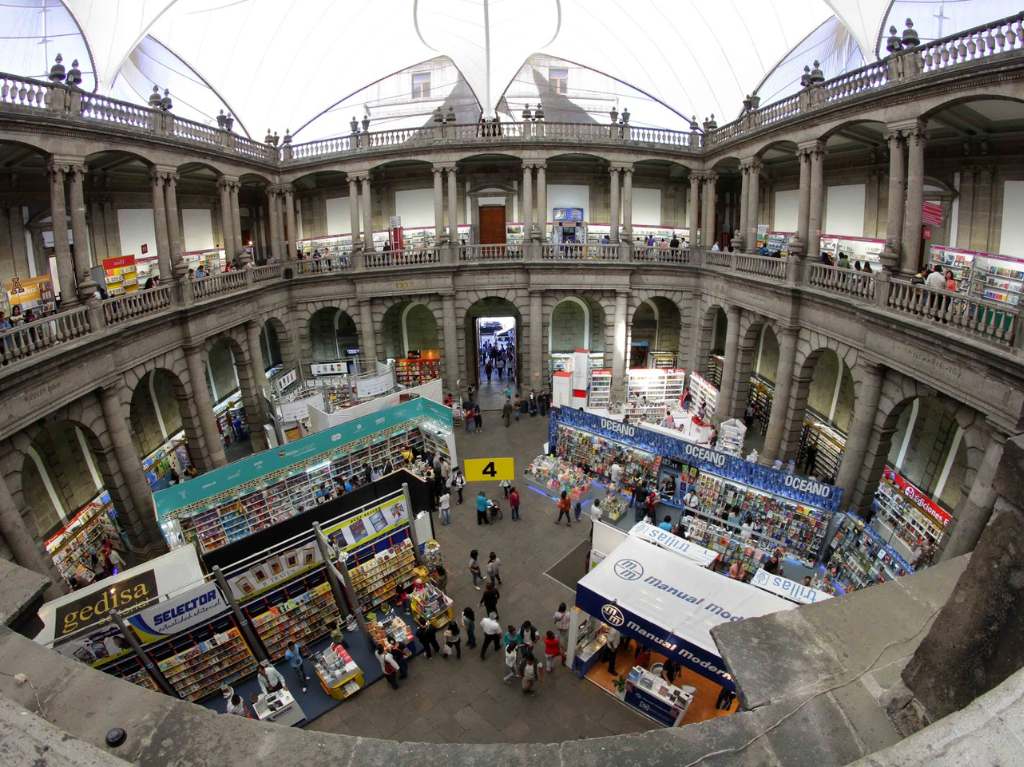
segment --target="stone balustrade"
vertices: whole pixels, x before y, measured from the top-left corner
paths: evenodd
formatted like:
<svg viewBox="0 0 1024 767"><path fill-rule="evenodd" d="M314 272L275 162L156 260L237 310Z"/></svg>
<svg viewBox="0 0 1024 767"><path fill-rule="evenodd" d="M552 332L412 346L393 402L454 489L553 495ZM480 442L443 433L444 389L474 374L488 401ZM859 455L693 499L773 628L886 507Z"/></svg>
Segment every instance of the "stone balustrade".
<svg viewBox="0 0 1024 767"><path fill-rule="evenodd" d="M544 243L541 247L541 259L547 261L617 261L621 260L620 246L616 244L582 244L568 243L556 244Z"/></svg>
<svg viewBox="0 0 1024 767"><path fill-rule="evenodd" d="M841 268L821 263L808 263L806 273L806 283L809 287L825 291L854 297L873 302L875 281L873 273Z"/></svg>
<svg viewBox="0 0 1024 767"><path fill-rule="evenodd" d="M1022 341L1020 309L1014 307L957 292L933 288L903 280L891 280L887 291L876 291L876 301L878 305L896 313L910 316L956 332L976 337L999 346L1021 349Z"/></svg>
<svg viewBox="0 0 1024 767"><path fill-rule="evenodd" d="M276 263L252 267L251 271L253 283L258 283L270 280L278 279L281 275L281 265Z"/></svg>
<svg viewBox="0 0 1024 767"><path fill-rule="evenodd" d="M250 281L251 270L237 270L214 275L208 275L199 279L189 278L187 284L191 292L191 297L195 300L201 300L237 290L246 287Z"/></svg>
<svg viewBox="0 0 1024 767"><path fill-rule="evenodd" d="M370 251L363 253L364 265L366 269L378 269L436 264L440 264L442 260L441 253L443 249L439 247L420 247L416 246L400 250Z"/></svg>
<svg viewBox="0 0 1024 767"><path fill-rule="evenodd" d="M172 299L172 288L166 284L149 289L126 294L105 300L102 304L104 322L109 326L114 325L157 312L171 305Z"/></svg>
<svg viewBox="0 0 1024 767"><path fill-rule="evenodd" d="M524 246L522 242L512 244L494 244L460 245L456 246L459 254L459 261L475 263L480 262L491 262L522 261L525 257Z"/></svg>
<svg viewBox="0 0 1024 767"><path fill-rule="evenodd" d="M90 307L79 307L30 322L22 323L11 329L0 331L0 361L4 366L27 360L33 356L53 347L71 340L85 336L94 330Z"/></svg>
<svg viewBox="0 0 1024 767"><path fill-rule="evenodd" d="M324 256L319 258L307 258L297 261L293 265L297 275L313 275L351 270L352 266L351 254L347 252L342 252L335 255Z"/></svg>
<svg viewBox="0 0 1024 767"><path fill-rule="evenodd" d="M783 281L786 277L786 267L788 262L786 259L760 255L735 253L733 257L733 267L737 272L752 275L774 281Z"/></svg>

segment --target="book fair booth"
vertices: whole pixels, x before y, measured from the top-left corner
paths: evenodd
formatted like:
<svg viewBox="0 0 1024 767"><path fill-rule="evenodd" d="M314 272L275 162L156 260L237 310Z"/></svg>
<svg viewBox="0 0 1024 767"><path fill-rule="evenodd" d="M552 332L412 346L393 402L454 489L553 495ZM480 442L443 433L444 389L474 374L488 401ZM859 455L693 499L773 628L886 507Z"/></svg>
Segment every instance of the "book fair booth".
<svg viewBox="0 0 1024 767"><path fill-rule="evenodd" d="M710 632L715 626L795 608L795 604L756 587L706 570L689 556L661 547L639 535L629 535L578 582L569 630L567 664L578 674L618 696L625 704L660 724L672 727L725 714L731 707L719 710L723 690L734 693L735 688ZM617 649L609 647L610 636L619 639Z"/></svg>

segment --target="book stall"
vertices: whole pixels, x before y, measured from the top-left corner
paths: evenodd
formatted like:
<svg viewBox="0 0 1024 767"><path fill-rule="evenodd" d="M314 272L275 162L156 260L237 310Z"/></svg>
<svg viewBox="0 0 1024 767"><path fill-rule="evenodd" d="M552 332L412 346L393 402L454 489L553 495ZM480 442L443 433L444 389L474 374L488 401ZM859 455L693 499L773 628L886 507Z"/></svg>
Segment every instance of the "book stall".
<svg viewBox="0 0 1024 767"><path fill-rule="evenodd" d="M875 584L889 581L914 571L909 562L884 540L874 527L852 513L844 514L832 540L833 552L826 567L820 568L816 587L827 592L841 594Z"/></svg>
<svg viewBox="0 0 1024 767"><path fill-rule="evenodd" d="M564 490L574 503L584 497L590 491L590 478L584 469L562 457L551 455L540 455L531 461L526 473L526 479L545 489L557 497Z"/></svg>
<svg viewBox="0 0 1024 767"><path fill-rule="evenodd" d="M415 619L423 618L426 622L439 630L444 628L454 617L453 600L434 584L417 578L413 583L413 588L410 594L410 605L412 614Z"/></svg>
<svg viewBox="0 0 1024 767"><path fill-rule="evenodd" d="M60 575L70 582L80 583L91 583L95 576L89 561L91 554L98 552L105 541L111 541L119 551L122 547L122 540L116 520L116 513L108 491L102 493L79 509L66 524L44 541L44 547Z"/></svg>
<svg viewBox="0 0 1024 767"><path fill-rule="evenodd" d="M948 247L939 245L932 245L929 253L931 266L941 266L944 272L950 270L957 284L957 291L979 298L1017 307L1024 292L1024 258Z"/></svg>
<svg viewBox="0 0 1024 767"><path fill-rule="evenodd" d="M940 505L890 466L886 466L875 496L878 510L871 522L887 541L909 561L915 560L922 548L934 550L942 542L952 517L951 513Z"/></svg>
<svg viewBox="0 0 1024 767"><path fill-rule="evenodd" d="M690 412L709 415L717 410L717 401L719 392L718 385L712 383L696 372L690 374L689 389L691 396ZM720 381L721 374L719 371L718 380Z"/></svg>

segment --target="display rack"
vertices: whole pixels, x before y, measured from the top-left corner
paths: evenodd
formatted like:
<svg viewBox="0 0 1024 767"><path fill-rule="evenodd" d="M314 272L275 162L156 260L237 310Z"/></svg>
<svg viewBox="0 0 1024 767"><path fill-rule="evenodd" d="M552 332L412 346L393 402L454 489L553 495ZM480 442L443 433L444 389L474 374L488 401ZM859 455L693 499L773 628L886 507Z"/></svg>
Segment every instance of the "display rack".
<svg viewBox="0 0 1024 767"><path fill-rule="evenodd" d="M828 562L828 570L833 582L840 584L844 590L857 589L891 580L897 577L913 572L913 568L903 557L884 541L877 531L852 514L846 514L833 538L833 553Z"/></svg>
<svg viewBox="0 0 1024 767"><path fill-rule="evenodd" d="M437 629L442 629L454 617L452 608L453 600L449 597L435 585L429 582L425 582L422 588L412 592L410 596L410 606L413 617L417 619L422 618Z"/></svg>
<svg viewBox="0 0 1024 767"><path fill-rule="evenodd" d="M102 667L103 671L144 688L158 692L162 692L158 686L144 666L138 656L134 654L128 654Z"/></svg>
<svg viewBox="0 0 1024 767"><path fill-rule="evenodd" d="M1020 302L1021 296L1024 292L1024 265L1006 263L1002 264L989 261L984 267L975 269L974 275L971 281L971 292L975 295L985 299L998 301L1017 306Z"/></svg>
<svg viewBox="0 0 1024 767"><path fill-rule="evenodd" d="M91 553L98 550L103 541L109 539L119 546L121 538L113 518L114 510L108 493L105 491L78 511L64 527L44 542L45 548L52 558L54 565L63 577L70 578L84 569L88 573L92 572L87 560Z"/></svg>
<svg viewBox="0 0 1024 767"><path fill-rule="evenodd" d="M651 352L652 367L659 369L671 369L676 367L676 354L673 352L659 351L655 351Z"/></svg>
<svg viewBox="0 0 1024 767"><path fill-rule="evenodd" d="M338 700L346 699L361 689L365 683L362 670L354 661L346 649L340 644L332 643L320 653L313 658L314 667L322 689L328 696Z"/></svg>
<svg viewBox="0 0 1024 767"><path fill-rule="evenodd" d="M710 415L715 412L717 408L718 388L698 373L694 372L690 375L689 388L692 397L690 409L693 413L703 408L704 412Z"/></svg>
<svg viewBox="0 0 1024 767"><path fill-rule="evenodd" d="M163 673L180 697L196 702L218 691L222 684L229 684L256 672L256 661L232 616L223 616L199 627L182 633L149 651Z"/></svg>
<svg viewBox="0 0 1024 767"><path fill-rule="evenodd" d="M721 387L721 383L724 367L724 359L723 355L711 354L708 360L708 380L716 391Z"/></svg>
<svg viewBox="0 0 1024 767"><path fill-rule="evenodd" d="M633 368L628 371L627 382L627 404L639 403L640 412L659 407L663 410L665 405L674 406L678 403L685 387L686 370L674 368Z"/></svg>
<svg viewBox="0 0 1024 767"><path fill-rule="evenodd" d="M588 392L588 406L592 408L606 408L610 405L612 378L612 370L605 368L596 368L591 370L590 379L590 384Z"/></svg>
<svg viewBox="0 0 1024 767"><path fill-rule="evenodd" d="M763 377L756 374L751 377L748 401L752 407L755 421L754 426L762 436L766 434L771 412L774 393L774 384Z"/></svg>
<svg viewBox="0 0 1024 767"><path fill-rule="evenodd" d="M138 291L138 275L134 256L130 255L104 259L102 263L105 279L105 289L108 296L112 297Z"/></svg>
<svg viewBox="0 0 1024 767"><path fill-rule="evenodd" d="M737 534L735 529L720 520L699 515L691 520L687 533L687 539L719 554L724 562L731 563L738 560L750 575L755 573L770 554L770 549L766 549L754 540L745 540Z"/></svg>
<svg viewBox="0 0 1024 767"><path fill-rule="evenodd" d="M933 245L930 249L930 266L941 266L944 273L947 269L952 272L958 287L958 292L968 292L973 271L974 257L973 253Z"/></svg>
<svg viewBox="0 0 1024 767"><path fill-rule="evenodd" d="M404 539L391 545L387 549L374 553L366 559L353 567L349 567L350 578L363 612L375 609L379 605L394 596L399 588L409 584L413 577L412 571L416 564L412 543L406 526L391 536L391 540ZM359 561L369 546L350 554L350 558Z"/></svg>
<svg viewBox="0 0 1024 767"><path fill-rule="evenodd" d="M845 450L846 434L828 425L813 413L808 413L803 425L798 451L797 466L805 466L808 448L812 446L816 449L813 465L805 467L807 473L831 483L838 475L839 466Z"/></svg>
<svg viewBox="0 0 1024 767"><path fill-rule="evenodd" d="M290 641L295 640L306 646L328 633L331 622L339 622L341 618L323 568L319 568L266 595L244 605L245 610L271 658L277 660L282 659Z"/></svg>
<svg viewBox="0 0 1024 767"><path fill-rule="evenodd" d="M884 523L906 548L908 553L912 553L924 540L934 547L942 541L952 516L924 493L890 467L886 467L875 497L878 502L878 513L873 523L878 520Z"/></svg>
<svg viewBox="0 0 1024 767"><path fill-rule="evenodd" d="M656 479L659 473L661 457L617 443L602 437L559 423L556 441L556 452L559 458L573 466L580 466L608 481L610 467L617 462L623 469L621 483L622 489L631 490L639 484L648 485Z"/></svg>
<svg viewBox="0 0 1024 767"><path fill-rule="evenodd" d="M319 502L315 494L322 484L331 487L355 474L361 475L367 466L383 471L387 466L402 465L401 451L408 449L420 454L428 438L431 450L447 457L447 448L440 438L414 423L407 422L391 429L344 445L349 449L331 460L293 471L290 475L233 499L180 519L182 533L187 541L198 540L204 551L209 552L312 508Z"/></svg>
<svg viewBox="0 0 1024 767"><path fill-rule="evenodd" d="M413 387L441 377L441 360L438 352L434 351L429 353L436 356L428 356L404 358L395 360L395 374L397 383L407 387Z"/></svg>

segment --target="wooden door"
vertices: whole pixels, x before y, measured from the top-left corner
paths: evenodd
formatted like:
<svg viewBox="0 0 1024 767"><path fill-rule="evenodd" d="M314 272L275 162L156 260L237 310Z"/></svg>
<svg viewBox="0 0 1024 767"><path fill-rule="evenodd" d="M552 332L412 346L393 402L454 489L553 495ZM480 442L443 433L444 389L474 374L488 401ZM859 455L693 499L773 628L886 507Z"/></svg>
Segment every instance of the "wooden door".
<svg viewBox="0 0 1024 767"><path fill-rule="evenodd" d="M479 206L480 235L479 240L480 244L506 244L506 211L505 206Z"/></svg>

